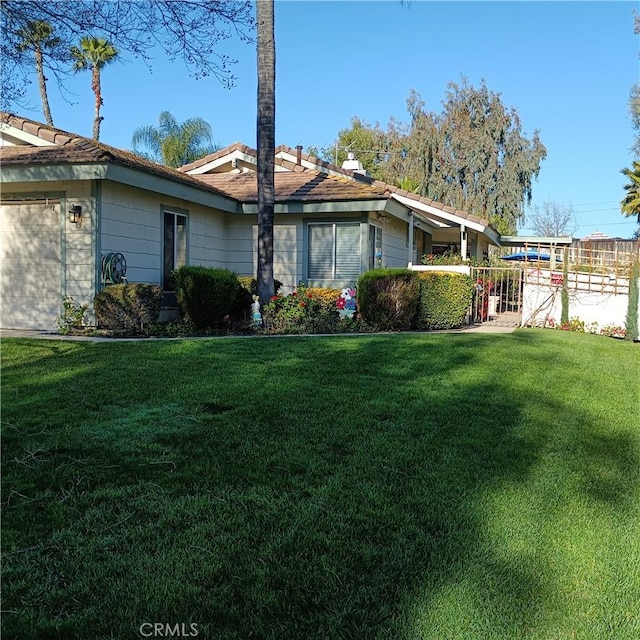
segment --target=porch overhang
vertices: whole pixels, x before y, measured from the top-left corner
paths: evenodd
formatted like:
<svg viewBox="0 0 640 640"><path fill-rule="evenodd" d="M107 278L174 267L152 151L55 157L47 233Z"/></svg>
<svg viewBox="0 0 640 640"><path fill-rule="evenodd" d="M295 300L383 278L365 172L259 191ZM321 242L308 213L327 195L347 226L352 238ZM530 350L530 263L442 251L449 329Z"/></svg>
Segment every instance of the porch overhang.
<svg viewBox="0 0 640 640"><path fill-rule="evenodd" d="M567 246L572 244L572 238L568 236L499 236L499 246L506 247L519 247L527 245L544 246Z"/></svg>

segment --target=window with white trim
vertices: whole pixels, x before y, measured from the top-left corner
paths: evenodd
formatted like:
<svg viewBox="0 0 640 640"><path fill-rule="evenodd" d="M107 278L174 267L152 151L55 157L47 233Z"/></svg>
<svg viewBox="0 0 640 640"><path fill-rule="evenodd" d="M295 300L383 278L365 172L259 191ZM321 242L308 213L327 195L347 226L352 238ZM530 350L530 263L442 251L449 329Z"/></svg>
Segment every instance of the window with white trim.
<svg viewBox="0 0 640 640"><path fill-rule="evenodd" d="M318 223L308 225L308 277L309 281L344 280L355 280L361 273L361 235L359 223Z"/></svg>
<svg viewBox="0 0 640 640"><path fill-rule="evenodd" d="M187 261L187 217L188 216L164 211L163 240L163 289L166 291L172 291L170 281L172 271L181 266L186 265Z"/></svg>
<svg viewBox="0 0 640 640"><path fill-rule="evenodd" d="M369 225L369 269L382 268L382 228L375 225Z"/></svg>

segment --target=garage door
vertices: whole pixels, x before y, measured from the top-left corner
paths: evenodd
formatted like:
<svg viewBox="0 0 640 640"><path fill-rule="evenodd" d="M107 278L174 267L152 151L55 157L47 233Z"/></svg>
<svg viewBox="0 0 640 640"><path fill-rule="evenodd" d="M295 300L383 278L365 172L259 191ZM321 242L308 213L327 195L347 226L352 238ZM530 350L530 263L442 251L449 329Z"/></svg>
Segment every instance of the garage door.
<svg viewBox="0 0 640 640"><path fill-rule="evenodd" d="M0 324L3 328L35 329L56 330L61 308L61 269L62 261L60 204L58 200L32 200L34 201L0 202L0 295L1 299Z"/></svg>

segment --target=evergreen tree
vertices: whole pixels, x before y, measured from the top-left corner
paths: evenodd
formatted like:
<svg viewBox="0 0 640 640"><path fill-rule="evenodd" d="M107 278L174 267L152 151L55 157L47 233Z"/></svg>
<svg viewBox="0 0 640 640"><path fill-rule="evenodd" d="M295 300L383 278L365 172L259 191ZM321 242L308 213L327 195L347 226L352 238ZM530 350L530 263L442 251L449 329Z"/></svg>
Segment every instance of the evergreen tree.
<svg viewBox="0 0 640 640"><path fill-rule="evenodd" d="M442 113L428 112L418 93L412 91L407 101L410 123L407 129L392 120L386 133L354 119L351 129L339 132L338 146L343 146L357 134L361 140L367 136L359 129L366 128L372 141L383 141L380 152L370 165L360 158L364 166L373 176L389 183L418 185L417 192L427 197L486 219L502 234L514 233L524 218L524 208L531 200L533 179L538 176L541 162L546 156L546 150L536 130L530 140L525 137L517 110L504 107L499 94L490 91L483 81L477 90L464 80L461 84L450 83Z"/></svg>
<svg viewBox="0 0 640 640"><path fill-rule="evenodd" d="M191 118L180 124L169 111L163 111L158 118L158 126L148 125L137 128L134 132L132 138L133 152L142 157L175 168L182 166L214 152L220 148L212 142L211 126L201 118ZM144 151L139 147L146 147L148 151Z"/></svg>
<svg viewBox="0 0 640 640"><path fill-rule="evenodd" d="M46 83L47 79L44 74L44 54L45 50L53 50L61 46L61 39L53 36L53 28L48 22L40 20L34 20L28 22L26 26L18 30L18 36L21 38L17 45L17 50L22 51L29 50L34 52L35 65L43 111L46 122L49 126L53 126L53 122L51 114L47 91Z"/></svg>
<svg viewBox="0 0 640 640"><path fill-rule="evenodd" d="M95 109L93 125L93 138L99 141L101 119L100 111L103 101L101 89L101 72L104 66L114 61L118 55L118 51L107 39L93 36L84 36L80 42L80 47L73 47L71 53L74 63L74 71L91 69L91 87L95 96Z"/></svg>
<svg viewBox="0 0 640 640"><path fill-rule="evenodd" d="M640 161L634 161L631 168L626 168L620 171L629 179L629 183L624 186L626 193L624 198L621 202L621 211L626 217L636 216L640 225Z"/></svg>

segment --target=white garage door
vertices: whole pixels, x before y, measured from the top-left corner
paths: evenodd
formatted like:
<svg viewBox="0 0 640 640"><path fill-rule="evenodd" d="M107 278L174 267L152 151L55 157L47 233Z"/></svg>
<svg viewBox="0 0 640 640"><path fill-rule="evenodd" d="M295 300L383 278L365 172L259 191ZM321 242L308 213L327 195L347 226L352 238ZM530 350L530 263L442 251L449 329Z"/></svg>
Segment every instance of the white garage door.
<svg viewBox="0 0 640 640"><path fill-rule="evenodd" d="M52 330L57 328L57 320L61 312L61 272L62 264L60 204L58 200L18 202L1 202L0 207L0 295L1 299L0 324L3 328L36 329Z"/></svg>

